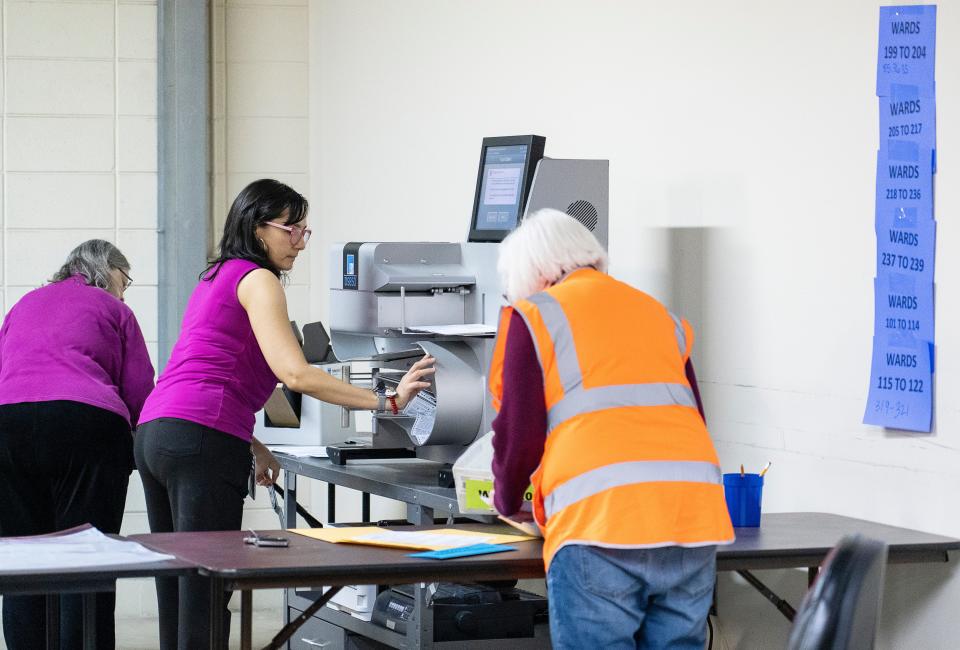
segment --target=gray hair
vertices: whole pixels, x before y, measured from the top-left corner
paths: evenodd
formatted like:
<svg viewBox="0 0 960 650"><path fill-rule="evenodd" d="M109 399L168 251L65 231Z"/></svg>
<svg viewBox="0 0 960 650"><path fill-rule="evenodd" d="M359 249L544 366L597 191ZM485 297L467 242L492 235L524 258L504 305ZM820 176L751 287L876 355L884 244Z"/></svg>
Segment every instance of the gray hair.
<svg viewBox="0 0 960 650"><path fill-rule="evenodd" d="M95 286L110 292L111 286L110 270L119 269L125 272L129 271L130 265L127 259L118 248L109 242L99 239L92 239L82 243L70 252L64 264L54 275L50 281L57 282L64 280L74 275L82 275L88 285Z"/></svg>
<svg viewBox="0 0 960 650"><path fill-rule="evenodd" d="M548 208L540 210L525 218L519 227L500 244L497 268L506 297L511 303L527 298L559 281L566 274L579 268L592 267L603 273L607 273L608 259L606 252L591 232L576 219L558 210Z"/></svg>

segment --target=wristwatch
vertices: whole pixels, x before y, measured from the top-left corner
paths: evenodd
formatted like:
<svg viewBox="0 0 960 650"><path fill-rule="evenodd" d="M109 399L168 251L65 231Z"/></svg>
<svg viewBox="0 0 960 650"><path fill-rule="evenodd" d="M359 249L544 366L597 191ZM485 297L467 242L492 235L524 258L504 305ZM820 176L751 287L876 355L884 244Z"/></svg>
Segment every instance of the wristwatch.
<svg viewBox="0 0 960 650"><path fill-rule="evenodd" d="M384 390L374 390L378 400L377 407L377 412L382 413L391 413L394 415L399 415L399 409L396 400L396 391L392 389L386 389ZM389 402L389 408L387 405Z"/></svg>

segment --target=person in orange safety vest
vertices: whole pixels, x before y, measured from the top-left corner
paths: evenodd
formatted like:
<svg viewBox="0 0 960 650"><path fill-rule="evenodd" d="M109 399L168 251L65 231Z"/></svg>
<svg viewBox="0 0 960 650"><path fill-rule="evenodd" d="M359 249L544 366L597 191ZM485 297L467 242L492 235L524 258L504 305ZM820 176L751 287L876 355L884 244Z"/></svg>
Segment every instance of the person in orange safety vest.
<svg viewBox="0 0 960 650"><path fill-rule="evenodd" d="M498 414L494 422L494 504L502 515L521 517L522 491L533 482L533 517L543 532L552 641L555 648L612 647L703 648L715 577L716 545L733 542L733 530L725 503L718 459L705 424L690 356L694 338L692 327L650 296L607 275L607 255L595 237L576 220L557 210L542 210L530 216L501 244L498 269L510 306L503 309L489 377L490 389Z"/></svg>

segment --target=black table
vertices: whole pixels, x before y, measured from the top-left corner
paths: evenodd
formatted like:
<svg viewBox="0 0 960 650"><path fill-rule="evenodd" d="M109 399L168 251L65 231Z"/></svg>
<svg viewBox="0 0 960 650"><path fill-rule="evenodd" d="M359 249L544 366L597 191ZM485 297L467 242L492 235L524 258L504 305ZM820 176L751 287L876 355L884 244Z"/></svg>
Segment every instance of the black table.
<svg viewBox="0 0 960 650"><path fill-rule="evenodd" d="M258 548L243 544L244 532L226 532L137 535L131 539L200 567L200 573L211 578L211 648L224 647L222 614L224 590L241 590L242 648L249 648L250 596L251 589L360 584L403 584L439 581L467 581L543 578L542 541L516 542L517 551L443 561L409 558L409 551L347 544L332 544L277 530L291 539L289 549ZM718 549L717 564L719 571L740 571L785 568L816 568L834 545L845 535L862 534L888 543L890 563L948 562L948 551L960 550L958 539L831 514L819 513L775 513L764 515L761 527L737 529L737 541ZM480 524L461 526L473 530L491 530ZM410 624L424 626L424 621L414 620ZM504 527L498 525L495 532L504 532Z"/></svg>
<svg viewBox="0 0 960 650"><path fill-rule="evenodd" d="M817 567L830 549L846 535L858 534L885 542L889 545L888 562L893 563L932 562L948 562L948 551L960 550L959 539L828 513L802 512L763 514L760 528L736 528L736 542L718 550L718 570L763 569Z"/></svg>
<svg viewBox="0 0 960 650"><path fill-rule="evenodd" d="M735 571L774 605L791 622L794 618L796 610L753 575L752 570L802 568L808 568L808 586L814 581L821 563L831 548L845 536L858 534L888 543L888 563L948 562L948 551L960 550L960 540L948 537L827 513L773 513L763 515L760 528L736 528L736 542L718 549L717 571Z"/></svg>

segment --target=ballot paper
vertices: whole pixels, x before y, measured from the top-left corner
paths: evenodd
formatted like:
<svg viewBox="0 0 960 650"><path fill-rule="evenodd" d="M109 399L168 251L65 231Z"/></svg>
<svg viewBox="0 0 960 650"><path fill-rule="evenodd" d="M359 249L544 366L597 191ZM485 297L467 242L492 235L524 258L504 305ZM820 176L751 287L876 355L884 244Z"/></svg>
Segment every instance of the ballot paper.
<svg viewBox="0 0 960 650"><path fill-rule="evenodd" d="M497 329L496 325L490 325L482 323L470 323L468 324L440 325L422 325L406 328L410 331L428 333L446 336L491 336L495 334Z"/></svg>
<svg viewBox="0 0 960 650"><path fill-rule="evenodd" d="M484 535L470 535L451 531L445 534L425 532L416 532L384 530L384 531L360 536L347 540L352 543L418 549L436 550L469 546L479 543L491 543L491 537Z"/></svg>
<svg viewBox="0 0 960 650"><path fill-rule="evenodd" d="M409 433L410 438L418 445L423 445L431 435L434 426L436 413L436 396L426 391L421 391L403 409L402 414L416 418Z"/></svg>
<svg viewBox="0 0 960 650"><path fill-rule="evenodd" d="M283 445L266 445L271 452L281 453L295 457L328 458L327 446L305 446Z"/></svg>
<svg viewBox="0 0 960 650"><path fill-rule="evenodd" d="M0 538L0 567L8 571L31 571L61 569L65 570L109 566L124 566L159 562L176 559L171 555L157 553L135 542L108 537L94 527L88 527L62 534L27 537Z"/></svg>
<svg viewBox="0 0 960 650"><path fill-rule="evenodd" d="M376 527L327 527L322 529L293 529L289 531L305 536L333 543L348 543L421 550L438 550L468 546L480 543L499 544L532 540L533 536L522 536L454 529L436 529L424 531L397 531Z"/></svg>

